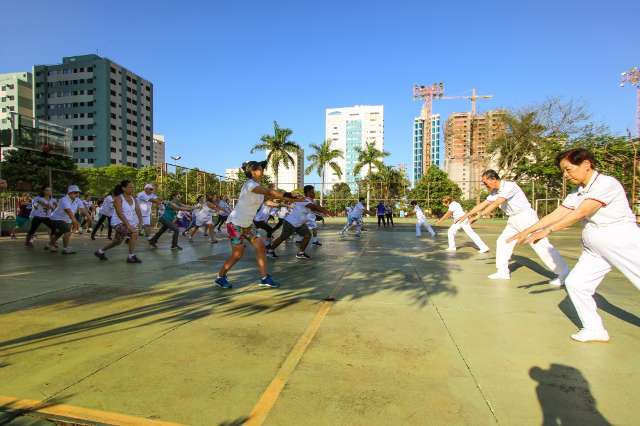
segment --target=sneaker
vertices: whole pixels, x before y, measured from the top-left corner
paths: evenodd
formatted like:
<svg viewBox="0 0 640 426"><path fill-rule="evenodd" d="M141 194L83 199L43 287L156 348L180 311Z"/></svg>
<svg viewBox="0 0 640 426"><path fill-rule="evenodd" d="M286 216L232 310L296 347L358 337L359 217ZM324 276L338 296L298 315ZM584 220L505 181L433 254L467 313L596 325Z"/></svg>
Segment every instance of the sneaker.
<svg viewBox="0 0 640 426"><path fill-rule="evenodd" d="M104 252L96 251L95 250L94 255L97 257L101 260L108 260L105 253Z"/></svg>
<svg viewBox="0 0 640 426"><path fill-rule="evenodd" d="M549 281L549 284L556 287L562 287L564 284L564 280L559 277L556 278Z"/></svg>
<svg viewBox="0 0 640 426"><path fill-rule="evenodd" d="M455 252L458 250L454 247L447 247L449 248L445 249L445 251L450 252Z"/></svg>
<svg viewBox="0 0 640 426"><path fill-rule="evenodd" d="M319 241L314 241L316 242L312 242L311 244L317 246L322 246L322 243Z"/></svg>
<svg viewBox="0 0 640 426"><path fill-rule="evenodd" d="M228 281L226 276L222 276L221 278L220 276L216 278L214 282L217 286L226 289L231 289L232 287L231 283Z"/></svg>
<svg viewBox="0 0 640 426"><path fill-rule="evenodd" d="M312 258L304 252L300 252L296 254L296 258L299 259L306 259L308 260Z"/></svg>
<svg viewBox="0 0 640 426"><path fill-rule="evenodd" d="M95 235L91 235L90 239L91 237L91 240L95 240L95 238L96 240Z"/></svg>
<svg viewBox="0 0 640 426"><path fill-rule="evenodd" d="M171 250L176 251L180 251L184 249L181 246L177 245L172 247L171 246Z"/></svg>
<svg viewBox="0 0 640 426"><path fill-rule="evenodd" d="M58 248L54 245L55 246L48 245L46 247L45 245L45 250L50 251L48 252L54 253L58 251Z"/></svg>
<svg viewBox="0 0 640 426"><path fill-rule="evenodd" d="M132 263L130 264L137 263L142 263L142 262L136 255L132 255L127 257L126 263Z"/></svg>
<svg viewBox="0 0 640 426"><path fill-rule="evenodd" d="M25 241L25 247L32 248L34 247L33 243L31 241L27 241L26 243Z"/></svg>
<svg viewBox="0 0 640 426"><path fill-rule="evenodd" d="M154 248L157 248L157 242L156 242L152 240L148 240L149 245Z"/></svg>
<svg viewBox="0 0 640 426"><path fill-rule="evenodd" d="M64 255L76 254L76 250L75 252L72 248L63 248L62 253Z"/></svg>
<svg viewBox="0 0 640 426"><path fill-rule="evenodd" d="M490 251L491 250L487 247L488 248L480 249L478 252L481 254L486 253Z"/></svg>
<svg viewBox="0 0 640 426"><path fill-rule="evenodd" d="M275 252L275 250L271 249L267 249L266 252L266 256L271 258L275 258L279 257Z"/></svg>
<svg viewBox="0 0 640 426"><path fill-rule="evenodd" d="M215 244L219 242L217 239L215 240L210 240L210 244Z"/></svg>
<svg viewBox="0 0 640 426"><path fill-rule="evenodd" d="M204 233L203 236L203 237L207 237L210 235L208 233Z"/></svg>
<svg viewBox="0 0 640 426"><path fill-rule="evenodd" d="M605 329L599 330L592 330L583 328L579 332L572 335L571 336L572 339L580 342L608 342L610 339L608 333Z"/></svg>
<svg viewBox="0 0 640 426"><path fill-rule="evenodd" d="M498 272L492 274L488 276L489 279L496 280L510 280L510 274L508 273L498 271Z"/></svg>
<svg viewBox="0 0 640 426"><path fill-rule="evenodd" d="M272 277L269 275L265 276L267 277L261 278L261 282L257 285L262 286L274 288L279 288L280 284L274 281Z"/></svg>

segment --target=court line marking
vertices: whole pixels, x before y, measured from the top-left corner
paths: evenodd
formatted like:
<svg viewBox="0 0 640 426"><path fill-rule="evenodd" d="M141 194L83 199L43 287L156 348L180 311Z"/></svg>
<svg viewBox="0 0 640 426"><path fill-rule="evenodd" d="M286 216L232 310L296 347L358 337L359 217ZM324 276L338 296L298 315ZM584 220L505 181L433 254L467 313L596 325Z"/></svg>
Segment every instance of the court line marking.
<svg viewBox="0 0 640 426"><path fill-rule="evenodd" d="M176 423L147 419L111 412L85 408L74 406L43 401L24 399L20 399L4 396L0 396L0 412L15 412L19 416L32 413L41 417L72 421L87 421L102 424L111 425L134 426L177 426L181 424Z"/></svg>
<svg viewBox="0 0 640 426"><path fill-rule="evenodd" d="M330 295L322 303L316 314L287 356L285 360L273 379L263 393L251 412L248 419L244 424L247 426L258 426L262 425L272 410L286 384L318 331L322 322L336 301L337 296L344 286L342 279L347 272L356 257L360 257L365 250L366 246L365 244L358 255L353 257L351 261L345 267Z"/></svg>

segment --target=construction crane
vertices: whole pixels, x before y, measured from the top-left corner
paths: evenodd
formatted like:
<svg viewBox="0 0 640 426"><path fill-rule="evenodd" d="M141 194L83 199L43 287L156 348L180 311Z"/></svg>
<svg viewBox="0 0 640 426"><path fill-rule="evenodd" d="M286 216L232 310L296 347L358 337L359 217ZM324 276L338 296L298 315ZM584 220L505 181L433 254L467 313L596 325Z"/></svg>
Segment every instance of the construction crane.
<svg viewBox="0 0 640 426"><path fill-rule="evenodd" d="M444 97L444 96L440 99L467 99L471 101L471 111L472 115L476 115L476 101L479 99L489 99L493 98L493 95L477 95L475 87L474 89L473 87L471 96L456 96Z"/></svg>

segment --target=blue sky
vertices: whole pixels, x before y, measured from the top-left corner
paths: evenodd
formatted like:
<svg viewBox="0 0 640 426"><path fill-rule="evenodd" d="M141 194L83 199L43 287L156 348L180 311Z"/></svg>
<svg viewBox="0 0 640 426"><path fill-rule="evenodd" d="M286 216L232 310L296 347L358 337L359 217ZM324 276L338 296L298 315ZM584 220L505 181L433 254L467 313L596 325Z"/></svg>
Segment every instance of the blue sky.
<svg viewBox="0 0 640 426"><path fill-rule="evenodd" d="M500 107L522 107L555 95L588 103L596 119L609 125L613 132L621 134L634 125L635 94L631 88L618 88L620 72L640 63L640 1L602 2L589 1L481 2L375 1L275 1L40 1L10 2L2 5L4 43L0 47L0 72L28 70L35 63L57 63L65 56L98 52L152 81L155 87L155 131L166 135L169 155L182 154L182 163L221 173L251 157L249 149L263 133L270 132L273 120L294 130L294 139L304 147L324 140L324 108L361 104L385 105L385 149L391 153L389 164L411 163L411 125L421 106L411 99L411 84L444 81L447 95L467 94L472 87L496 97L479 103L479 111ZM434 110L444 115L470 109L467 101L437 101Z"/></svg>

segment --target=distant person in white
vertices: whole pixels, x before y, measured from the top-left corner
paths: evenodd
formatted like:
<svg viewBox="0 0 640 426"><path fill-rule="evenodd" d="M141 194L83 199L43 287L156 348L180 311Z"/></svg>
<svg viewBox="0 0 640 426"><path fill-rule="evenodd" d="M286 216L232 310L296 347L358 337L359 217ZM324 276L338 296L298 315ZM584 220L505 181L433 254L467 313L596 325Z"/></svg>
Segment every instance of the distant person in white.
<svg viewBox="0 0 640 426"><path fill-rule="evenodd" d="M135 253L135 249L138 235L138 228L141 226L143 217L141 213L137 199L134 195L134 183L128 180L123 180L117 185L113 191L113 204L115 212L111 219L111 223L115 232L115 236L114 240L102 248L98 250L93 254L101 260L107 260L105 252L119 245L126 240L128 245L128 256L126 260L127 263L142 263Z"/></svg>
<svg viewBox="0 0 640 426"><path fill-rule="evenodd" d="M596 162L592 153L584 148L577 148L560 153L555 160L566 177L574 184L580 185L577 191L567 196L559 208L509 240L520 243L535 243L545 238L553 232L564 229L581 220L585 226L582 235L582 244L583 250L576 264L565 281L567 291L578 314L583 327L579 332L570 336L575 340L582 342L597 341L609 341L609 336L597 311L593 295L605 276L614 266L640 290L640 231L623 187L615 178L601 174L595 170Z"/></svg>
<svg viewBox="0 0 640 426"><path fill-rule="evenodd" d="M487 277L491 279L506 280L510 279L509 262L516 244L515 241L508 242L510 238L538 221L538 217L521 188L514 182L500 179L498 173L493 170L488 170L483 173L482 178L483 183L490 192L486 200L476 205L473 209L455 222L460 224L469 218L471 224L480 217L488 215L499 206L508 217L507 225L497 240L496 257L496 264L497 272ZM561 286L569 272L569 268L557 249L545 238L538 243L530 245L545 265L558 276L548 283L555 286Z"/></svg>
<svg viewBox="0 0 640 426"><path fill-rule="evenodd" d="M143 191L137 194L136 196L142 217L142 221L141 225L144 230L147 239L151 239L152 230L151 223L152 207L154 204L158 205L161 203L161 199L154 193L155 189L153 185L149 183L144 185Z"/></svg>
<svg viewBox="0 0 640 426"><path fill-rule="evenodd" d="M50 187L45 187L38 196L32 199L31 220L31 225L26 237L26 247L33 247L32 240L41 223L45 225L50 229L50 235L54 231L50 216L58 202L52 196L52 191Z"/></svg>
<svg viewBox="0 0 640 426"><path fill-rule="evenodd" d="M454 223L449 227L448 232L448 246L447 251L456 251L455 235L461 228L465 232L478 248L480 253L485 253L489 251L489 248L473 229L468 219L467 219L460 223L455 223L459 219L465 214L463 209L459 202L455 201L452 196L445 196L442 201L444 205L448 208L447 212L434 225L439 225L445 220L452 216L453 216Z"/></svg>
<svg viewBox="0 0 640 426"><path fill-rule="evenodd" d="M362 221L363 219L363 215L366 210L363 204L365 198L360 198L358 202L351 208L347 207L347 223L340 232L340 235L344 235L345 232L353 226L355 226L356 230L356 236L360 238L361 234L363 225Z"/></svg>
<svg viewBox="0 0 640 426"><path fill-rule="evenodd" d="M436 235L436 234L432 227L427 221L426 216L423 211L415 200L410 203L413 207L413 211L407 213L407 217L415 215L417 220L416 227L416 237L421 237L421 230L423 225L433 239Z"/></svg>
<svg viewBox="0 0 640 426"><path fill-rule="evenodd" d="M95 241L95 235L102 226L105 221L107 222L107 227L108 231L107 235L107 239L110 240L112 239L112 228L111 219L114 213L113 198L110 191L103 199L99 209L99 215L91 233L91 239Z"/></svg>
<svg viewBox="0 0 640 426"><path fill-rule="evenodd" d="M72 230L76 231L80 229L80 224L76 217L77 212L83 216L87 216L88 214L84 207L84 204L80 198L80 190L78 186L74 185L70 185L65 196L61 198L56 208L50 216L53 228L49 244L45 249L53 252L57 251L56 242L61 236L63 239L63 247L62 254L74 254L75 252L69 245Z"/></svg>

